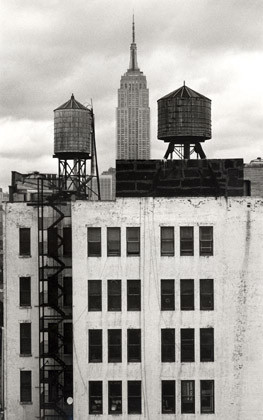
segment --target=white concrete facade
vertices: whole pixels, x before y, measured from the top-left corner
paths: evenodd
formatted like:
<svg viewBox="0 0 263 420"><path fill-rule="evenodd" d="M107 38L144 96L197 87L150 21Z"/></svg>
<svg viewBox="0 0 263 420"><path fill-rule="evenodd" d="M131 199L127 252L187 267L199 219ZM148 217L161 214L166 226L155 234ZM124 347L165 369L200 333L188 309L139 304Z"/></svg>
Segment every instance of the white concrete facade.
<svg viewBox="0 0 263 420"><path fill-rule="evenodd" d="M118 199L114 202L99 202L77 201L72 203L73 269L73 329L74 419L107 419L116 417L108 413L108 381L122 381L122 419L169 419L261 420L263 416L263 382L260 375L263 369L263 263L261 242L263 237L263 200L251 197L229 198L201 198L134 198ZM10 203L5 206L4 230L5 328L5 419L31 420L39 417L39 345L37 217L37 209L24 203ZM127 415L127 380L142 380L142 415ZM181 363L180 358L180 328L195 328L195 362ZM176 414L161 414L161 380L176 380ZM215 380L215 414L200 414L200 380ZM141 329L142 339L142 354L141 363L127 363L127 332L129 328ZM122 363L108 363L107 329L122 329ZM175 328L175 363L161 363L161 328ZM122 281L122 312L107 312L107 280L118 279ZM88 333L90 329L103 329L103 363L89 363L89 350ZM200 362L200 339L199 328L214 328L214 362ZM160 279L175 279L175 311L160 311ZM195 414L181 414L181 380L195 380ZM89 415L89 384L91 380L103 382L103 415ZM199 303L199 279L214 279L214 311L201 311ZM180 279L194 279L195 309L191 311L180 311ZM214 238L214 254L208 257L199 256L199 226L213 226ZM180 256L179 241L179 226L194 226L194 256ZM102 280L102 311L88 312L88 280ZM102 257L87 257L87 227L101 227ZM141 280L141 311L127 311L127 280ZM141 256L126 256L126 227L140 227ZM107 257L107 227L121 227L121 257ZM174 227L174 256L166 257L160 255L160 228L164 226ZM32 356L20 356L20 322L32 322ZM20 403L20 370L32 370L32 404ZM31 307L19 307L19 276L31 276ZM19 256L19 231L21 227L31 227L31 256Z"/></svg>
<svg viewBox="0 0 263 420"><path fill-rule="evenodd" d="M113 203L86 202L78 201L72 204L73 262L74 386L74 419L86 419L89 408L89 381L103 381L103 416L89 415L88 419L100 418L104 419L113 418L108 414L108 381L122 381L122 411L121 418L138 420L144 418L151 420L176 418L180 419L260 420L263 416L263 382L260 376L263 369L263 282L263 264L261 243L263 235L262 215L263 211L263 201L257 198L136 198L118 199ZM142 380L142 415L127 415L127 380ZM195 363L181 363L180 357L180 328L195 328ZM142 340L142 363L127 363L127 328L141 328ZM107 363L107 329L122 328L122 363ZM215 362L200 362L199 328L214 328ZM88 329L103 329L103 363L88 363ZM200 380L215 380L215 414L200 414ZM176 380L176 414L161 414L161 380ZM161 363L161 328L175 328L176 361L172 363ZM120 279L122 283L122 312L107 312L107 284L108 279ZM160 279L175 279L175 311L160 311ZM214 311L199 311L199 279L214 279ZM195 380L195 414L181 414L181 380ZM180 279L194 279L195 289L195 311L180 311ZM141 312L129 312L126 307L127 299L126 287L128 279L141 279ZM102 312L88 312L88 280L102 279ZM160 226L173 226L175 234L175 255L171 257L160 257ZM199 256L199 226L213 226L214 236L214 255L209 257ZM106 227L121 227L121 257L106 257ZM194 256L180 256L179 245L179 226L194 226ZM87 227L101 227L102 257L87 257ZM140 227L141 253L139 257L126 257L126 227Z"/></svg>
<svg viewBox="0 0 263 420"><path fill-rule="evenodd" d="M12 420L32 420L39 417L39 334L38 283L38 252L37 213L36 208L29 206L25 203L13 203L5 205L4 212L4 333L4 370L5 368L4 395L5 419ZM32 401L27 403L20 403L20 371L31 371L32 377ZM31 277L31 305L27 307L19 307L19 277ZM31 355L20 355L20 323L27 323L31 323ZM19 228L30 228L31 252L30 256L23 256L19 255Z"/></svg>

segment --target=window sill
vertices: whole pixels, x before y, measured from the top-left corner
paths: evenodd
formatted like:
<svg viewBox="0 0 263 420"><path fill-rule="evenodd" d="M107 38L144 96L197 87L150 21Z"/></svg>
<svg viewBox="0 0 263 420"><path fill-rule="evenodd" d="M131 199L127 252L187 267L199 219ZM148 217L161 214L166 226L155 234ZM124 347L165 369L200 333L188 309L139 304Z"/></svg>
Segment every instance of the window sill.
<svg viewBox="0 0 263 420"><path fill-rule="evenodd" d="M19 258L30 258L33 256L31 255L19 255Z"/></svg>
<svg viewBox="0 0 263 420"><path fill-rule="evenodd" d="M20 404L23 405L32 405L33 404L32 400L31 402L21 402L20 400Z"/></svg>
<svg viewBox="0 0 263 420"><path fill-rule="evenodd" d="M32 357L32 354L21 354L18 356L23 357Z"/></svg>
<svg viewBox="0 0 263 420"><path fill-rule="evenodd" d="M20 304L19 309L32 309L32 306L30 305L21 305Z"/></svg>
<svg viewBox="0 0 263 420"><path fill-rule="evenodd" d="M172 254L161 254L161 257L173 257L176 255Z"/></svg>
<svg viewBox="0 0 263 420"><path fill-rule="evenodd" d="M107 257L121 257L121 255L107 255Z"/></svg>

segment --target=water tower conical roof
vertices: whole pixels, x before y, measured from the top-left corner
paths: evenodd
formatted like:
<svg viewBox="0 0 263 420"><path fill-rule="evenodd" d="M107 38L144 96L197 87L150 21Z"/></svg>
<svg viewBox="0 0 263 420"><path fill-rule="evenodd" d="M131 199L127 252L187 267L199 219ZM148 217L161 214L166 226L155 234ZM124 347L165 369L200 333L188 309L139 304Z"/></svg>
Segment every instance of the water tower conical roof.
<svg viewBox="0 0 263 420"><path fill-rule="evenodd" d="M87 111L88 109L83 105L79 102L75 100L73 93L72 95L69 101L68 101L57 108L54 110L70 109L82 109Z"/></svg>
<svg viewBox="0 0 263 420"><path fill-rule="evenodd" d="M210 100L207 98L203 95L191 89L185 85L183 85L183 86L170 93L159 99L160 100L168 98L202 98Z"/></svg>

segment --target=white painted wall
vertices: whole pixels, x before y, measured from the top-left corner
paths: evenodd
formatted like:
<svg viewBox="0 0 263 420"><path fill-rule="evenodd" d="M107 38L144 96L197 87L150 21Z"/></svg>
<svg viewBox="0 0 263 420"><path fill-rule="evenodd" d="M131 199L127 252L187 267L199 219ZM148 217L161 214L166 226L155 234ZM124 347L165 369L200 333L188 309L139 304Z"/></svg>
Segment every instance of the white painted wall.
<svg viewBox="0 0 263 420"><path fill-rule="evenodd" d="M72 206L73 248L73 312L74 334L74 419L112 418L108 413L107 380L123 380L123 413L120 417L124 419L173 419L174 415L161 415L161 379L176 379L176 419L183 419L258 420L263 419L263 382L261 376L263 368L263 254L261 242L263 238L263 200L249 197L227 199L223 198L135 198L119 199L115 202L92 202L76 201ZM123 363L107 364L107 332L108 328L121 328L123 332ZM162 363L160 361L160 330L167 327L176 328L176 363ZM103 416L88 416L88 380L104 380ZM143 412L141 416L127 414L127 380L143 380ZM200 363L199 340L199 328L215 327L215 363ZM142 364L127 363L127 353L126 328L142 328ZM181 414L180 381L185 379L196 380L196 414ZM200 383L201 379L215 379L215 414L200 415ZM123 312L107 312L106 285L108 279L122 279ZM88 329L103 328L103 363L88 364ZM180 328L195 328L195 363L180 363ZM142 289L142 312L126 312L126 279L141 279ZM215 311L199 311L199 280L203 278L213 278L215 290ZM88 279L102 279L103 307L102 312L87 312L87 285ZM198 238L199 225L214 226L214 257L199 257ZM160 312L160 279L175 279L175 311ZM180 279L195 279L195 311L180 311ZM194 226L195 250L193 257L180 257L179 246L179 226ZM87 228L91 226L102 228L102 258L87 258ZM106 257L106 227L121 227L122 257ZM126 257L126 226L141 226L141 257ZM160 257L160 226L175 226L175 257Z"/></svg>
<svg viewBox="0 0 263 420"><path fill-rule="evenodd" d="M35 208L27 205L26 203L7 203L4 208L4 246L5 250L4 261L4 321L5 335L4 339L5 395L5 419L12 420L32 420L39 417L39 412L39 338L38 293L38 254L37 213ZM20 356L20 322L31 322L32 342L32 356L24 357ZM20 370L32 370L32 404L20 403ZM25 308L19 308L19 277L24 276L31 276L31 307ZM19 227L31 227L31 257L26 257L19 256Z"/></svg>

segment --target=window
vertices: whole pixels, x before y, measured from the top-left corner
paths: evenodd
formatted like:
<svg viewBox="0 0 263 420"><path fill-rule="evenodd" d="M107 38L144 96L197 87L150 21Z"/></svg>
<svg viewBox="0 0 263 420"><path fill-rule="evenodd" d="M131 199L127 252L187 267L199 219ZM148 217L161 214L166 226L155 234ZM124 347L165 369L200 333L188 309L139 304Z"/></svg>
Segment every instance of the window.
<svg viewBox="0 0 263 420"><path fill-rule="evenodd" d="M22 256L30 256L31 252L30 235L30 228L20 228L19 231L19 255Z"/></svg>
<svg viewBox="0 0 263 420"><path fill-rule="evenodd" d="M200 256L209 256L213 255L213 227L209 226L201 226L199 227L200 245Z"/></svg>
<svg viewBox="0 0 263 420"><path fill-rule="evenodd" d="M175 329L162 329L161 332L161 361L164 362L175 362Z"/></svg>
<svg viewBox="0 0 263 420"><path fill-rule="evenodd" d="M109 381L108 384L108 399L109 397L108 406L109 414L121 414L122 412L122 382L120 381Z"/></svg>
<svg viewBox="0 0 263 420"><path fill-rule="evenodd" d="M58 280L56 274L55 276L49 277L48 280L48 305L54 307L54 306L57 307L58 305Z"/></svg>
<svg viewBox="0 0 263 420"><path fill-rule="evenodd" d="M22 306L30 306L31 304L31 278L29 277L20 277L19 282L20 300L19 305Z"/></svg>
<svg viewBox="0 0 263 420"><path fill-rule="evenodd" d="M50 354L54 354L58 353L58 324L56 323L48 323L48 351Z"/></svg>
<svg viewBox="0 0 263 420"><path fill-rule="evenodd" d="M174 256L174 227L161 227L161 256Z"/></svg>
<svg viewBox="0 0 263 420"><path fill-rule="evenodd" d="M169 310L174 310L175 308L174 299L175 301L174 290L174 280L161 280L161 309L162 311Z"/></svg>
<svg viewBox="0 0 263 420"><path fill-rule="evenodd" d="M68 323L64 323L64 354L72 354L73 350L73 338L72 323L70 322L66 322Z"/></svg>
<svg viewBox="0 0 263 420"><path fill-rule="evenodd" d="M127 332L128 352L128 362L141 362L141 330L139 329L128 329Z"/></svg>
<svg viewBox="0 0 263 420"><path fill-rule="evenodd" d="M193 232L193 228L192 226L189 226L185 227L180 227L180 255L183 256L193 256L194 254L194 243Z"/></svg>
<svg viewBox="0 0 263 420"><path fill-rule="evenodd" d="M181 362L194 362L195 357L194 346L194 329L181 329Z"/></svg>
<svg viewBox="0 0 263 420"><path fill-rule="evenodd" d="M56 401L58 397L58 371L54 370L49 370L48 373L48 401L51 402L56 402Z"/></svg>
<svg viewBox="0 0 263 420"><path fill-rule="evenodd" d="M121 296L121 280L108 280L108 311L121 311L121 301L122 303Z"/></svg>
<svg viewBox="0 0 263 420"><path fill-rule="evenodd" d="M141 381L128 381L128 414L141 414Z"/></svg>
<svg viewBox="0 0 263 420"><path fill-rule="evenodd" d="M201 413L214 413L214 381L212 380L202 380L200 381L201 399Z"/></svg>
<svg viewBox="0 0 263 420"><path fill-rule="evenodd" d="M126 231L127 247L127 255L130 256L139 256L140 254L140 228L138 227L127 227Z"/></svg>
<svg viewBox="0 0 263 420"><path fill-rule="evenodd" d="M162 382L162 414L174 414L175 412L175 381L173 380L165 380L163 381Z"/></svg>
<svg viewBox="0 0 263 420"><path fill-rule="evenodd" d="M101 311L102 309L101 289L101 280L88 280L88 310L91 311Z"/></svg>
<svg viewBox="0 0 263 420"><path fill-rule="evenodd" d="M64 397L64 402L67 403L67 398L73 396L73 367L69 365L68 364L64 371L64 393L63 391Z"/></svg>
<svg viewBox="0 0 263 420"><path fill-rule="evenodd" d="M181 300L181 310L194 310L194 280L181 280L180 282L181 294L180 292Z"/></svg>
<svg viewBox="0 0 263 420"><path fill-rule="evenodd" d="M88 228L88 257L101 257L101 228L97 227L92 227Z"/></svg>
<svg viewBox="0 0 263 420"><path fill-rule="evenodd" d="M20 402L23 403L27 403L32 401L32 375L31 371L20 371Z"/></svg>
<svg viewBox="0 0 263 420"><path fill-rule="evenodd" d="M141 281L139 280L127 280L127 310L130 311L140 311L141 309Z"/></svg>
<svg viewBox="0 0 263 420"><path fill-rule="evenodd" d="M122 360L122 347L121 343L122 337L122 332L119 328L119 330L115 329L110 329L112 330L108 330L108 362L114 362L114 363L123 361Z"/></svg>
<svg viewBox="0 0 263 420"><path fill-rule="evenodd" d="M213 362L214 360L214 329L212 328L201 328L200 331L200 361L203 362Z"/></svg>
<svg viewBox="0 0 263 420"><path fill-rule="evenodd" d="M31 355L31 323L20 323L20 355Z"/></svg>
<svg viewBox="0 0 263 420"><path fill-rule="evenodd" d="M63 230L63 255L66 256L70 257L72 254L72 232L71 227L64 227Z"/></svg>
<svg viewBox="0 0 263 420"><path fill-rule="evenodd" d="M184 380L182 381L181 382L181 412L184 413L195 413L195 382L191 380Z"/></svg>
<svg viewBox="0 0 263 420"><path fill-rule="evenodd" d="M96 329L92 329L94 330L89 330L89 362L91 363L95 363L102 362L102 330Z"/></svg>
<svg viewBox="0 0 263 420"><path fill-rule="evenodd" d="M58 237L57 228L51 227L53 228L48 228L47 233L47 241L48 251L48 255L53 257L58 255Z"/></svg>
<svg viewBox="0 0 263 420"><path fill-rule="evenodd" d="M64 277L63 280L63 306L66 307L72 307L72 277Z"/></svg>
<svg viewBox="0 0 263 420"><path fill-rule="evenodd" d="M121 255L120 236L120 228L116 227L117 228L107 228L107 255L110 256L119 256Z"/></svg>
<svg viewBox="0 0 263 420"><path fill-rule="evenodd" d="M213 310L214 308L214 290L213 279L200 279L200 310Z"/></svg>
<svg viewBox="0 0 263 420"><path fill-rule="evenodd" d="M103 408L102 387L102 381L89 381L89 414L102 414L103 412Z"/></svg>

